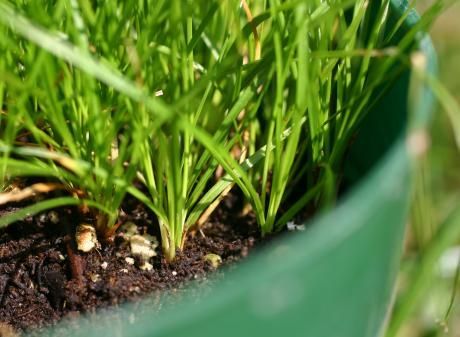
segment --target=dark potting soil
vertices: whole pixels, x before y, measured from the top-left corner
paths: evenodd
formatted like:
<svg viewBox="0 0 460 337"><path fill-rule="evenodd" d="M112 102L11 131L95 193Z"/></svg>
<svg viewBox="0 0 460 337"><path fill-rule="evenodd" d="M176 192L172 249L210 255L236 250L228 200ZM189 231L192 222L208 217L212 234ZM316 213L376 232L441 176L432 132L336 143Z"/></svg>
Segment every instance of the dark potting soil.
<svg viewBox="0 0 460 337"><path fill-rule="evenodd" d="M102 308L115 307L123 303L132 302L149 294L152 304L161 307L160 298L165 292L180 296L185 293L186 285L193 281L200 283L200 290L212 287L216 280L223 277L228 266L235 267L234 263L246 257L251 250L262 241L254 217L250 214L243 216L234 211L234 197L230 197L216 210L202 230L190 234L183 252L179 252L177 258L171 263L166 263L161 255L160 248L157 249L158 255L149 260L153 267L150 271L142 270L135 264L128 263L126 259L132 256L129 247L120 236L116 238L113 244L104 245L99 249L86 254L77 253L77 257L69 258L69 245L70 237L64 229L81 221L75 209L62 209L58 211L59 221L51 218L52 213L44 213L15 224L0 232L0 336L13 336L11 328L18 332L37 333L64 318L71 320L84 314L89 315ZM133 221L141 232L149 231L158 226L147 226L154 218L139 204L126 205L124 221ZM222 263L217 269L203 257L210 253L219 255L222 259ZM82 272L80 280L71 277L76 259ZM0 215L13 211L15 208L5 208L0 210Z"/></svg>

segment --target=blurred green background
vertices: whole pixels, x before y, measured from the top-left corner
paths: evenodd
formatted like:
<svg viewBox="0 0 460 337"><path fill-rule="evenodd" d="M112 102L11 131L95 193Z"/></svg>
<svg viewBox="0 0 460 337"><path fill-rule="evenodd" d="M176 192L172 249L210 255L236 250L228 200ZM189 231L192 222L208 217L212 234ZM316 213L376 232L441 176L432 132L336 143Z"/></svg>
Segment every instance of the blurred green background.
<svg viewBox="0 0 460 337"><path fill-rule="evenodd" d="M460 156L454 140L454 134L447 115L441 108L437 108L431 131L431 148L419 170L419 174L406 247L406 252L400 273L397 304L408 290L414 287L421 272L423 258L435 243L439 229L453 211L460 206ZM440 257L430 268L428 275L414 298L412 308L397 331L396 337L460 336L460 294L456 294L456 290L460 292L456 274L460 257L460 245L453 245L443 251ZM439 17L430 31L438 55L439 71L439 79L460 104L460 5L458 1ZM422 13L432 1L419 1L418 10ZM458 238L453 238L453 241L459 242Z"/></svg>

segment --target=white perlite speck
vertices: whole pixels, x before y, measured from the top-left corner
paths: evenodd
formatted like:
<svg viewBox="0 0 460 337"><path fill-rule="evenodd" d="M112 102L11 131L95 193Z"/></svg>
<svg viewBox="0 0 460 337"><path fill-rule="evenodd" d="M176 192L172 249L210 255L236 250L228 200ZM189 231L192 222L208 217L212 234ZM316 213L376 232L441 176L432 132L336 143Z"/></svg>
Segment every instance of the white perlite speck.
<svg viewBox="0 0 460 337"><path fill-rule="evenodd" d="M98 274L92 274L91 273L90 278L93 283L95 283L101 280L100 275Z"/></svg>
<svg viewBox="0 0 460 337"><path fill-rule="evenodd" d="M134 265L135 261L134 259L130 257L126 257L125 260L129 265Z"/></svg>
<svg viewBox="0 0 460 337"><path fill-rule="evenodd" d="M288 230L291 231L304 231L305 229L305 225L298 225L293 222L295 221L288 221L286 225Z"/></svg>
<svg viewBox="0 0 460 337"><path fill-rule="evenodd" d="M143 259L147 260L156 255L155 248L159 245L155 237L147 235L139 235L138 234L130 236L130 242L131 254L139 256Z"/></svg>
<svg viewBox="0 0 460 337"><path fill-rule="evenodd" d="M139 266L140 269L144 271L149 271L153 269L153 265L147 262L144 262L143 264Z"/></svg>
<svg viewBox="0 0 460 337"><path fill-rule="evenodd" d="M131 257L125 258L125 260L128 264L133 265L137 259L137 264L140 270L148 271L152 270L153 266L148 262L151 258L157 255L155 250L158 246L158 241L156 237L145 233L143 234L140 233L138 228L135 223L128 221L121 228L121 234L126 243L128 243L131 251L131 255L136 258L136 260Z"/></svg>
<svg viewBox="0 0 460 337"><path fill-rule="evenodd" d="M75 238L76 236L77 247L79 251L86 252L90 252L94 248L100 247L97 237L96 231L94 227L88 224L83 223L78 225L76 231Z"/></svg>
<svg viewBox="0 0 460 337"><path fill-rule="evenodd" d="M138 234L138 230L136 224L130 221L128 221L121 226L120 230L126 237L130 237L133 235L134 235Z"/></svg>

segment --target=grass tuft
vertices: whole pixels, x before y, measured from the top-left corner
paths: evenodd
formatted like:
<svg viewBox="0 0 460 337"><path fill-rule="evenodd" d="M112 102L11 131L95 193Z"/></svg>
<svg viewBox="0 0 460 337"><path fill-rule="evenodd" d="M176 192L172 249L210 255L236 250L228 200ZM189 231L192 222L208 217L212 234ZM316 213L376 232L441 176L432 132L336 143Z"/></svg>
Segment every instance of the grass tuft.
<svg viewBox="0 0 460 337"><path fill-rule="evenodd" d="M254 213L263 235L280 229L306 209L325 209L334 205L337 197L344 155L363 118L392 82L408 66L399 59L412 47L418 27L396 44L389 38L398 32L402 21L387 28L390 1L347 0L283 1L278 0L230 1L150 1L130 2L111 0L96 4L86 1L59 0L40 5L30 0L14 4L0 0L0 186L4 192L0 198L11 201L33 196L38 186L58 186L51 199L38 202L0 220L2 226L34 213L59 206L78 206L83 216L91 219L101 237L112 236L119 223L119 214L126 195L130 194L148 207L158 219L164 256L170 262L178 249L183 249L187 232L204 223L227 194L236 187ZM28 185L14 195L7 189L16 178Z"/></svg>

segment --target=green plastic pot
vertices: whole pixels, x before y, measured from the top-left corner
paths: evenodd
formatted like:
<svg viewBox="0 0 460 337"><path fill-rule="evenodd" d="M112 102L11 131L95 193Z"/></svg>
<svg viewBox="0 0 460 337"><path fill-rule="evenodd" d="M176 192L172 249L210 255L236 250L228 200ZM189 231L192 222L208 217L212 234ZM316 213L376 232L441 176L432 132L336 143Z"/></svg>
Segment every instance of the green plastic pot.
<svg viewBox="0 0 460 337"><path fill-rule="evenodd" d="M416 159L407 147L407 138L417 130L421 130L427 125L433 104L433 98L427 89L419 86L416 100L411 102L411 114L408 113L407 100L409 89L410 73L401 76L392 88L367 117L360 132L349 153L345 169L345 176L354 186L342 199L338 207L325 214L320 215L308 224L305 232L287 236L256 254L236 269L227 273L224 280L199 299L188 296L156 314L154 309L142 304L128 305L115 313L102 312L94 319L82 319L73 332L73 336L155 336L218 337L255 336L370 337L379 336L384 329L392 301L408 214L412 184L413 169ZM435 73L436 61L431 42L427 36L420 36L417 48L427 56L429 72ZM388 24L394 24L407 10L407 1L393 0ZM418 20L417 14L412 12L405 20L403 29L410 29ZM44 334L53 334L63 328L64 322ZM166 297L165 306L170 301Z"/></svg>

